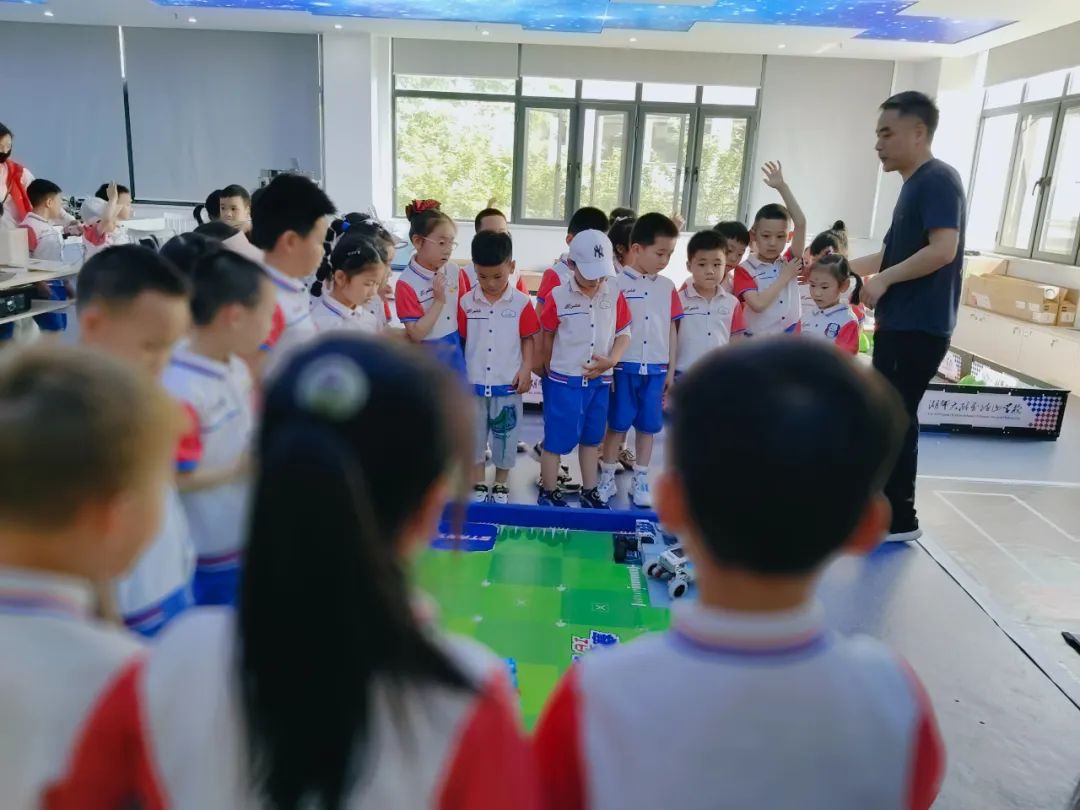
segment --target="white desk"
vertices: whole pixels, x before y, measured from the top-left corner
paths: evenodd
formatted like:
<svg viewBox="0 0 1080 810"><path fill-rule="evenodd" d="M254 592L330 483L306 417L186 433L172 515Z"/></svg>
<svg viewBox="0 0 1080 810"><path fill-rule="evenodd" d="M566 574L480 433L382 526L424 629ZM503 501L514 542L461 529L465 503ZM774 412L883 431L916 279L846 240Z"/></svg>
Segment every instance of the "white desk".
<svg viewBox="0 0 1080 810"><path fill-rule="evenodd" d="M30 260L28 267L16 267L0 266L0 272L7 273L15 273L13 277L0 281L0 291L8 290L54 280L73 277L78 275L80 268L80 264L65 264L35 260Z"/></svg>
<svg viewBox="0 0 1080 810"><path fill-rule="evenodd" d="M24 312L8 316L0 317L0 325L6 324L40 315L65 309L75 305L74 299L60 301L42 300L35 300L31 302L31 308Z"/></svg>

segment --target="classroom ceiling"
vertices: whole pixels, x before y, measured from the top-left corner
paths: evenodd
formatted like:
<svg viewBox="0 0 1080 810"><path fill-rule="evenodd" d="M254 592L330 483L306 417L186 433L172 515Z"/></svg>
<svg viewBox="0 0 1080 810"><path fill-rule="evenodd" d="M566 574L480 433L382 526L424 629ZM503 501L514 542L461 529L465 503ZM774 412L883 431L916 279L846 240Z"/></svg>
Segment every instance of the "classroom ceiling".
<svg viewBox="0 0 1080 810"><path fill-rule="evenodd" d="M750 53L774 53L890 59L913 59L965 55L1080 20L1080 0L786 0L0 0L0 19L151 26L196 25L209 28L281 31L369 31L393 36L505 42L546 43Z"/></svg>

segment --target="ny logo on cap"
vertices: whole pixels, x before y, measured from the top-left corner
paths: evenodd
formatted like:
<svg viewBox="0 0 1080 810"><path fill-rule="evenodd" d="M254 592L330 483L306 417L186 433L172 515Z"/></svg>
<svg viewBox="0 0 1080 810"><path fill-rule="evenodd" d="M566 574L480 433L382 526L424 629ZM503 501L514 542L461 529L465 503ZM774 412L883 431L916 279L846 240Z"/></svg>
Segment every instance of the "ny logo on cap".
<svg viewBox="0 0 1080 810"><path fill-rule="evenodd" d="M603 259L605 255L603 246L599 244L594 246L594 256L599 259Z"/></svg>

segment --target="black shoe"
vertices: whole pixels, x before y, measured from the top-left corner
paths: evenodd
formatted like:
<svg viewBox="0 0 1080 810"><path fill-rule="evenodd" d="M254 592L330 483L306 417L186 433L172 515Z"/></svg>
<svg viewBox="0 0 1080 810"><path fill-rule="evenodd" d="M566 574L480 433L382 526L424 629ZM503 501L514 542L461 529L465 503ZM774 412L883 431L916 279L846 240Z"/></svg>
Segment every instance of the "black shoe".
<svg viewBox="0 0 1080 810"><path fill-rule="evenodd" d="M538 506L563 507L569 506L565 500L562 493L559 489L548 491L541 488L537 501Z"/></svg>
<svg viewBox="0 0 1080 810"><path fill-rule="evenodd" d="M539 441L531 447L531 455L538 461L542 460L543 450L543 445L542 441Z"/></svg>
<svg viewBox="0 0 1080 810"><path fill-rule="evenodd" d="M579 495L580 501L581 508L602 509L610 509L608 505L600 496L596 487L589 489L582 489Z"/></svg>
<svg viewBox="0 0 1080 810"><path fill-rule="evenodd" d="M568 473L560 473L557 478L558 484L558 489L564 492L577 492L581 490L581 484L578 482L574 482Z"/></svg>

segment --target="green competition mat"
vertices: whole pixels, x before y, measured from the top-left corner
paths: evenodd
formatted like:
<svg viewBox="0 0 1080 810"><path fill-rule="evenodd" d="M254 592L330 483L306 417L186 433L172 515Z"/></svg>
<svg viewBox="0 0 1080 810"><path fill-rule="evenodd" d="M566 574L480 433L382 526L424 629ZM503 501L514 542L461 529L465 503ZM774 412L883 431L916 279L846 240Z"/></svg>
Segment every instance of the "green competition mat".
<svg viewBox="0 0 1080 810"><path fill-rule="evenodd" d="M624 643L644 633L669 626L669 609L651 605L646 580L639 566L617 564L612 561L613 539L610 533L502 526L490 551L453 551L430 548L419 557L417 570L419 586L440 605L440 622L448 631L477 639L502 657L514 660L523 718L531 730L556 682L576 657L596 644Z"/></svg>

